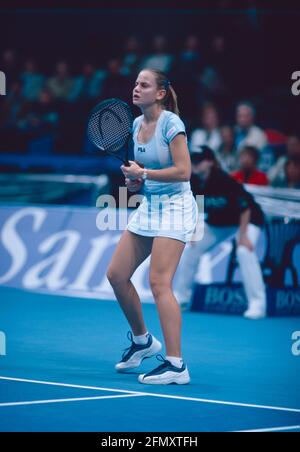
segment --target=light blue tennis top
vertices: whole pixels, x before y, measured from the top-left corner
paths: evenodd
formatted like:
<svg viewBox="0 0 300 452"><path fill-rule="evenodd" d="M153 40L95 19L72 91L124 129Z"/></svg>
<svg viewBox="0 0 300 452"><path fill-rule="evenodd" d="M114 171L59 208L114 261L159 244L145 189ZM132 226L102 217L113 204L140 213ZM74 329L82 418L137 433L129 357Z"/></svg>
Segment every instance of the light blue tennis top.
<svg viewBox="0 0 300 452"><path fill-rule="evenodd" d="M156 123L155 131L151 139L146 143L139 143L137 138L144 116L144 114L136 118L133 123L134 159L143 164L146 169L161 169L173 166L172 156L170 150L169 145L172 140L178 133L182 133L186 134L184 123L175 113L163 109ZM190 190L190 182L163 182L150 180L146 180L144 186L144 195L149 196L153 194L161 195L166 194L170 196L177 194L184 193Z"/></svg>

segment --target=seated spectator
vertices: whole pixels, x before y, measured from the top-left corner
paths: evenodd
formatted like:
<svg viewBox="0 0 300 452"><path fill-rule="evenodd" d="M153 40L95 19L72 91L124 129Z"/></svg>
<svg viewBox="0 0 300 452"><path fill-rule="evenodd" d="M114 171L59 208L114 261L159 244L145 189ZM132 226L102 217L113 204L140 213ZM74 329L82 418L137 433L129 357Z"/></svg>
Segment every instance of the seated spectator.
<svg viewBox="0 0 300 452"><path fill-rule="evenodd" d="M229 126L225 125L220 128L220 131L222 142L219 148L216 152L216 156L220 163L223 170L229 173L233 172L237 170L239 166L239 158L235 144L235 138L233 129Z"/></svg>
<svg viewBox="0 0 300 452"><path fill-rule="evenodd" d="M26 60L24 67L24 72L22 73L20 78L22 82L22 95L25 100L32 102L37 101L44 86L45 78L42 74L38 72L38 68L37 64L34 59L31 58Z"/></svg>
<svg viewBox="0 0 300 452"><path fill-rule="evenodd" d="M163 73L167 73L170 71L173 60L173 56L167 51L167 41L165 37L161 35L156 35L153 40L153 53L145 57L142 61L140 68L141 70L145 68L155 69L165 72Z"/></svg>
<svg viewBox="0 0 300 452"><path fill-rule="evenodd" d="M17 80L17 81L13 82L7 95L3 99L3 103L1 107L0 114L1 125L5 128L12 128L17 127L18 121L23 114L26 109L26 106L22 94L22 87L21 82Z"/></svg>
<svg viewBox="0 0 300 452"><path fill-rule="evenodd" d="M232 177L237 181L243 184L250 184L264 186L268 185L269 183L267 176L261 171L257 170L257 165L259 158L259 151L255 147L249 146L245 146L241 151L239 156L240 166L240 170L232 173Z"/></svg>
<svg viewBox="0 0 300 452"><path fill-rule="evenodd" d="M276 182L271 185L275 187L287 188L300 189L300 156L295 156L287 159L284 165L284 178L280 181L277 184Z"/></svg>
<svg viewBox="0 0 300 452"><path fill-rule="evenodd" d="M75 78L71 91L67 99L71 101L87 101L98 97L102 94L103 82L106 76L106 71L102 70L97 70L94 65L94 64L90 62L86 62L82 68L81 74Z"/></svg>
<svg viewBox="0 0 300 452"><path fill-rule="evenodd" d="M226 48L224 36L217 35L213 37L211 44L211 48L209 52L206 56L207 63L204 68L199 79L198 94L198 100L200 103L210 101L223 106L227 105L228 101L228 83L225 74L232 74L230 60Z"/></svg>
<svg viewBox="0 0 300 452"><path fill-rule="evenodd" d="M213 151L217 151L220 147L222 142L220 133L219 128L219 119L218 112L214 105L210 103L204 105L199 114L199 119L200 127L192 131L190 142L190 152L200 152L200 146L206 145L210 147Z"/></svg>
<svg viewBox="0 0 300 452"><path fill-rule="evenodd" d="M55 105L52 96L48 90L44 89L41 93L37 102L31 104L31 108L19 123L19 128L27 132L34 132L34 135L39 135L53 131L56 129L58 122L58 114L55 110Z"/></svg>
<svg viewBox="0 0 300 452"><path fill-rule="evenodd" d="M208 62L209 66L214 68L218 73L224 75L232 72L228 66L230 55L227 48L227 43L224 36L219 34L213 36L211 43L211 47L210 51L208 55Z"/></svg>
<svg viewBox="0 0 300 452"><path fill-rule="evenodd" d="M69 74L69 68L67 62L63 60L57 63L56 68L56 74L47 81L46 87L51 95L55 100L67 101L71 91L73 85L73 81Z"/></svg>
<svg viewBox="0 0 300 452"><path fill-rule="evenodd" d="M199 49L199 40L197 36L192 34L192 35L187 36L184 42L184 46L178 57L176 64L176 72L182 76L186 76L190 77L195 76L200 74L202 67L203 62L203 58L201 53Z"/></svg>
<svg viewBox="0 0 300 452"><path fill-rule="evenodd" d="M107 70L107 76L103 82L102 93L102 99L117 97L125 101L129 101L131 96L131 90L129 86L129 79L121 73L121 61L117 58L112 58L108 61Z"/></svg>
<svg viewBox="0 0 300 452"><path fill-rule="evenodd" d="M174 85L177 95L180 100L180 112L187 122L191 122L194 117L196 116L198 107L197 98L197 91L199 76L202 70L203 62L202 54L199 49L199 38L195 35L189 35L185 40L183 49L175 59L169 76L171 81Z"/></svg>
<svg viewBox="0 0 300 452"><path fill-rule="evenodd" d="M278 187L283 185L285 180L285 167L286 163L289 158L298 157L300 158L300 135L295 134L291 135L287 138L286 145L286 154L278 159L274 166L272 166L268 172L268 177L272 186L278 186Z"/></svg>
<svg viewBox="0 0 300 452"><path fill-rule="evenodd" d="M266 136L262 129L261 129L255 125L255 111L254 107L251 103L247 102L242 102L238 104L236 111L236 125L235 129L236 143L237 148L240 149L246 146L251 146L255 147L260 151L266 146L267 142Z"/></svg>
<svg viewBox="0 0 300 452"><path fill-rule="evenodd" d="M131 36L126 40L124 48L124 53L121 62L121 71L122 75L130 77L135 77L141 60L141 51L140 40L135 36Z"/></svg>

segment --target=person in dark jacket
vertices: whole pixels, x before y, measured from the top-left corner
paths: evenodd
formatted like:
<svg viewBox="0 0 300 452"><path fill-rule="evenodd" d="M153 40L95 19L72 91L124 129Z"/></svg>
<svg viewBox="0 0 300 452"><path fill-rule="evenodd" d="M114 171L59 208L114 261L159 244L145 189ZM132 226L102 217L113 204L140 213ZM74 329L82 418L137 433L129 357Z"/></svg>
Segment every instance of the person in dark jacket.
<svg viewBox="0 0 300 452"><path fill-rule="evenodd" d="M235 236L237 241L237 256L248 304L248 308L244 314L245 318L254 319L263 318L266 314L266 293L261 268L255 250L255 246L259 238L264 222L264 216L260 207L255 201L251 194L246 191L243 186L232 178L220 168L214 153L208 146L201 146L201 152L192 154L191 158L193 174L191 180L191 188L194 195L204 195L204 213L205 217L204 234L202 240L192 240L186 247L181 259L177 272L178 276L175 285L175 292L180 303L189 303L192 295L193 285L200 259L204 253L208 252L225 240Z"/></svg>

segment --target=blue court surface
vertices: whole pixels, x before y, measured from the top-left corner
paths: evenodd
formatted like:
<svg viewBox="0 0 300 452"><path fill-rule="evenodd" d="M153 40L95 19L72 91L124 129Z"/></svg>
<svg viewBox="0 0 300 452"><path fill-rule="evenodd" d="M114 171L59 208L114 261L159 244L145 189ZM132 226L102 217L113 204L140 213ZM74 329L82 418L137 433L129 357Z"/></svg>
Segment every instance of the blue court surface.
<svg viewBox="0 0 300 452"><path fill-rule="evenodd" d="M116 302L62 297L28 292L2 287L0 291L0 329L6 336L6 355L0 357L0 431L37 431L160 432L241 431L300 431L300 356L292 355L292 333L300 330L300 318L270 318L258 321L248 321L240 317L183 312L183 349L192 379L190 386L148 386L137 383L137 375L159 365L155 358L144 361L140 370L126 375L115 373L114 364L120 359L123 349L129 346L126 336L128 326ZM162 337L155 305L145 304L144 311L148 329L161 339Z"/></svg>

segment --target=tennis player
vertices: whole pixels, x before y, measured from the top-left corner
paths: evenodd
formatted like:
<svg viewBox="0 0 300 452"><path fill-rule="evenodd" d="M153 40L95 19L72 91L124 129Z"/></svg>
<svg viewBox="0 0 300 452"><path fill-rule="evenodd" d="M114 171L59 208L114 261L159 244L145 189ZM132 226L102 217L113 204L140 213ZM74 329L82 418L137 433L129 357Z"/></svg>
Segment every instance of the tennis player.
<svg viewBox="0 0 300 452"><path fill-rule="evenodd" d="M143 168L134 161L130 161L130 167L122 166L126 185L130 191L138 191L142 186L144 196L143 201L130 219L126 229L122 235L108 268L107 277L132 330L128 335L132 345L123 353L122 359L116 365L116 370L122 372L137 368L145 358L149 358L160 352L162 345L153 335L149 333L144 321L140 299L131 281L131 277L140 264L151 254L150 273L150 285L158 311L166 348L166 357L156 356L162 363L149 373L139 375L138 379L141 384L186 384L190 382L188 369L182 358L181 343L181 312L172 290L172 281L186 242L190 241L197 223L198 209L190 187L191 165L186 136L185 127L178 115L177 96L165 74L156 70L145 69L139 73L133 91L133 104L140 108L142 115L135 119L133 125L134 159L145 166Z"/></svg>

